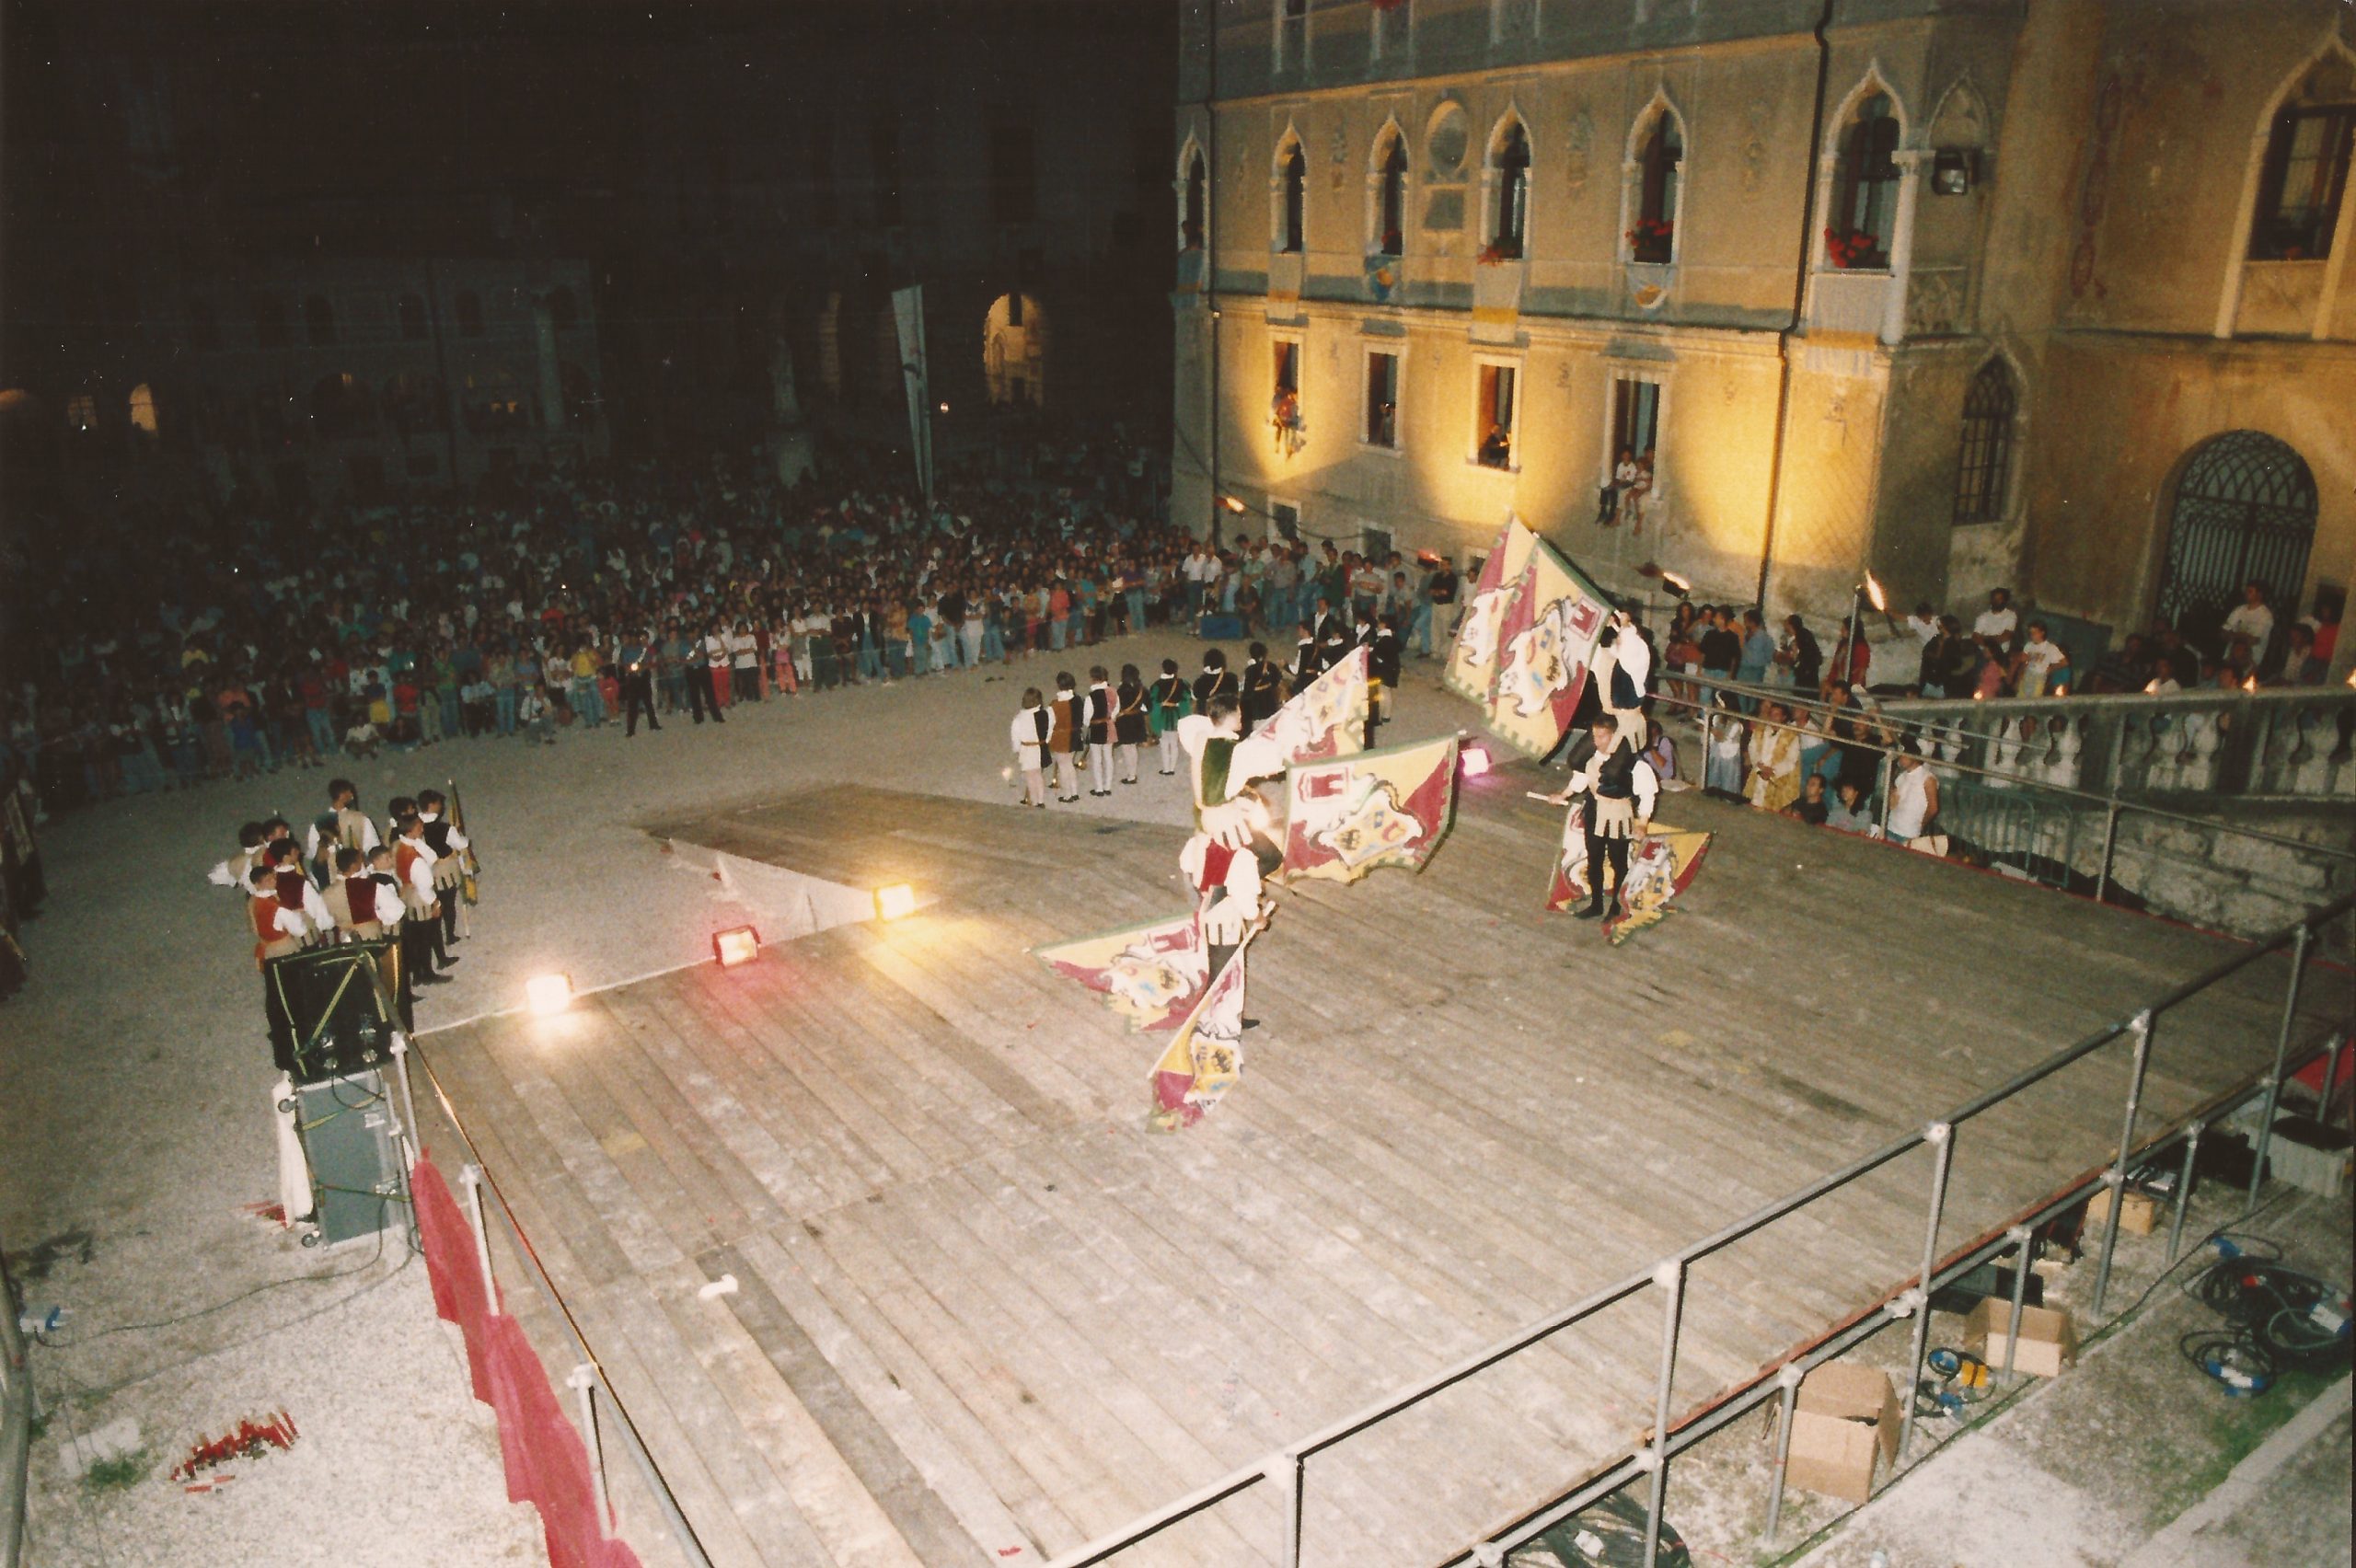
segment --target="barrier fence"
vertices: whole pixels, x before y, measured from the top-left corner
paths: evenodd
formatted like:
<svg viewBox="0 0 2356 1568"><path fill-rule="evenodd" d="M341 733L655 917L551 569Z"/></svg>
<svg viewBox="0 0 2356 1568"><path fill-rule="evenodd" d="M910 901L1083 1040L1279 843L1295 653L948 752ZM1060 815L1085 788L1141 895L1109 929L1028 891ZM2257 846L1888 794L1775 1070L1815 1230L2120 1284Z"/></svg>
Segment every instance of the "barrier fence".
<svg viewBox="0 0 2356 1568"><path fill-rule="evenodd" d="M2324 1059L2320 1111L2328 1116L2356 1005L2353 994L2322 1039L2293 1048L2302 991L2321 932L2356 909L2353 894L2339 899L1969 1101L1945 1115L1673 1253L1650 1271L1626 1277L1432 1376L1054 1560L1048 1568L1093 1568L1230 1499L1265 1488L1279 1497L1283 1524L1274 1560L1287 1568L1299 1568L1305 1550L1311 1461L1621 1303L1650 1297L1660 1317L1653 1421L1638 1445L1594 1471L1572 1491L1448 1560L1446 1568L1497 1568L1507 1552L1634 1481L1646 1482L1645 1568L1656 1565L1670 1459L1773 1398L1782 1414L1765 1538L1777 1533L1793 1409L1805 1374L1887 1327L1911 1321L1899 1453L1911 1451L1916 1424L1911 1391L1923 1371L1932 1296L1942 1286L2010 1251L2024 1250L2014 1277L2001 1378L2014 1380L2014 1338L2026 1300L2026 1244L2036 1228L2103 1189L2117 1198L2132 1169L2182 1149L2167 1244L2171 1262L2180 1250L2193 1161L2202 1132L2253 1101L2263 1101L2245 1212L2257 1202L2285 1077ZM1825 1340L1761 1369L1752 1380L1673 1420L1672 1398L1692 1266L1920 1149L1930 1151L1932 1167L1919 1259L1902 1286ZM2121 1041L2130 1050L2113 1159L1958 1249L1940 1249L1958 1134L1972 1120ZM2287 947L2292 959L2269 1066L2155 1131L2144 1126L2141 1102L2165 1016ZM2099 1319L2110 1281L2119 1225L2105 1226L2090 1309ZM2356 984L2356 919L2350 920L2350 964L2332 983Z"/></svg>

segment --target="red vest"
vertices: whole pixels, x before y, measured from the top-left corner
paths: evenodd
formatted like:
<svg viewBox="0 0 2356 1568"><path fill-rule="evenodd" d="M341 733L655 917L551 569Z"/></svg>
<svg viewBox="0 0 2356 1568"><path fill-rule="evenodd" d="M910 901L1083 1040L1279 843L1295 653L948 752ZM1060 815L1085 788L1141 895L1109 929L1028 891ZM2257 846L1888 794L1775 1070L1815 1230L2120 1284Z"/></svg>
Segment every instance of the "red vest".
<svg viewBox="0 0 2356 1568"><path fill-rule="evenodd" d="M278 903L291 908L302 908L304 902L304 890L308 879L299 869L282 869L275 874L276 899Z"/></svg>
<svg viewBox="0 0 2356 1568"><path fill-rule="evenodd" d="M356 925L367 924L378 918L375 911L375 884L371 876L364 873L346 879L344 886L351 920Z"/></svg>
<svg viewBox="0 0 2356 1568"><path fill-rule="evenodd" d="M1203 859L1203 868L1197 884L1197 892L1207 892L1222 886L1237 850L1214 840L1206 846Z"/></svg>

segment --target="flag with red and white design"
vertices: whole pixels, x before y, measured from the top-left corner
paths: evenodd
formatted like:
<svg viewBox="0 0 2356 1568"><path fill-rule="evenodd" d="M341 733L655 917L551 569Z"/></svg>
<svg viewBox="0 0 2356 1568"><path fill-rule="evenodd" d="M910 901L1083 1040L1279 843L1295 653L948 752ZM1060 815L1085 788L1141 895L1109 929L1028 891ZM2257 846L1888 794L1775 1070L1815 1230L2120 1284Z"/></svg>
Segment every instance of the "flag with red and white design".
<svg viewBox="0 0 2356 1568"><path fill-rule="evenodd" d="M1496 680L1488 701L1488 726L1499 738L1530 756L1543 756L1554 748L1570 724L1587 684L1596 645L1609 616L1609 597L1542 540L1536 540L1497 628Z"/></svg>
<svg viewBox="0 0 2356 1568"><path fill-rule="evenodd" d="M1189 912L1034 949L1034 954L1056 971L1102 994L1136 1032L1178 1028L1207 982L1207 963L1195 916Z"/></svg>
<svg viewBox="0 0 2356 1568"><path fill-rule="evenodd" d="M1362 749L1369 700L1369 652L1363 648L1354 650L1288 700L1254 732L1255 736L1276 744L1288 764L1348 755Z"/></svg>
<svg viewBox="0 0 2356 1568"><path fill-rule="evenodd" d="M1419 871L1452 826L1459 741L1452 736L1362 753L1345 759L1288 768L1286 842L1283 870L1286 877L1354 882L1376 868L1392 865Z"/></svg>
<svg viewBox="0 0 2356 1568"><path fill-rule="evenodd" d="M1457 634L1441 677L1444 686L1484 707L1490 702L1497 679L1498 629L1503 612L1519 582L1538 538L1518 517L1509 515L1468 594Z"/></svg>
<svg viewBox="0 0 2356 1568"><path fill-rule="evenodd" d="M1156 1131L1174 1131L1193 1126L1240 1080L1245 979L1244 957L1252 940L1248 935L1192 1009L1172 1041L1157 1061L1151 1074L1153 1105L1148 1124Z"/></svg>

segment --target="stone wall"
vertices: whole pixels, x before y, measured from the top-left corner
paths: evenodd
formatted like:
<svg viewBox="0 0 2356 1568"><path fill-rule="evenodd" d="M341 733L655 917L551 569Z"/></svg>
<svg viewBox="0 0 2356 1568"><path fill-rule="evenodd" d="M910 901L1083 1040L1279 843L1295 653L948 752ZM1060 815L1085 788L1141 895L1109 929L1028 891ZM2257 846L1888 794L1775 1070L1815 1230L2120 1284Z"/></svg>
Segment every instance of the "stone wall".
<svg viewBox="0 0 2356 1568"><path fill-rule="evenodd" d="M2223 814L2206 823L2179 822L2131 812L2122 813L2111 863L2112 883L2142 898L2152 912L2199 926L2255 937L2279 930L2315 907L2356 889L2356 861L2303 850L2227 831ZM2356 824L2343 805L2309 807L2236 807L2230 815L2230 826L2254 829L2327 848L2356 849ZM2085 877L2096 875L2102 848L2099 816L2082 825L2071 869Z"/></svg>

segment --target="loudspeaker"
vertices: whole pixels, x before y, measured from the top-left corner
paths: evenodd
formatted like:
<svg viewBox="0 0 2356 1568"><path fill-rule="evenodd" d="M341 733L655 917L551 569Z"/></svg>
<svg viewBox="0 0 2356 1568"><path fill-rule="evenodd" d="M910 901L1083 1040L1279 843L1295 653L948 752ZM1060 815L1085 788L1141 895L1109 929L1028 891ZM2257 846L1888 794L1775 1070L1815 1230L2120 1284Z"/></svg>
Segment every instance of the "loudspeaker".
<svg viewBox="0 0 2356 1568"><path fill-rule="evenodd" d="M378 1067L390 1061L392 1038L398 1025L392 999L398 989L398 940L390 937L350 945L312 950L266 961L265 982L270 990L273 1055L277 1067L301 1085Z"/></svg>
<svg viewBox="0 0 2356 1568"><path fill-rule="evenodd" d="M306 1082L295 1090L297 1124L311 1175L314 1193L313 1217L324 1243L330 1247L408 1221L402 1207L410 1201L393 1134L395 1120L384 1073L367 1071Z"/></svg>

